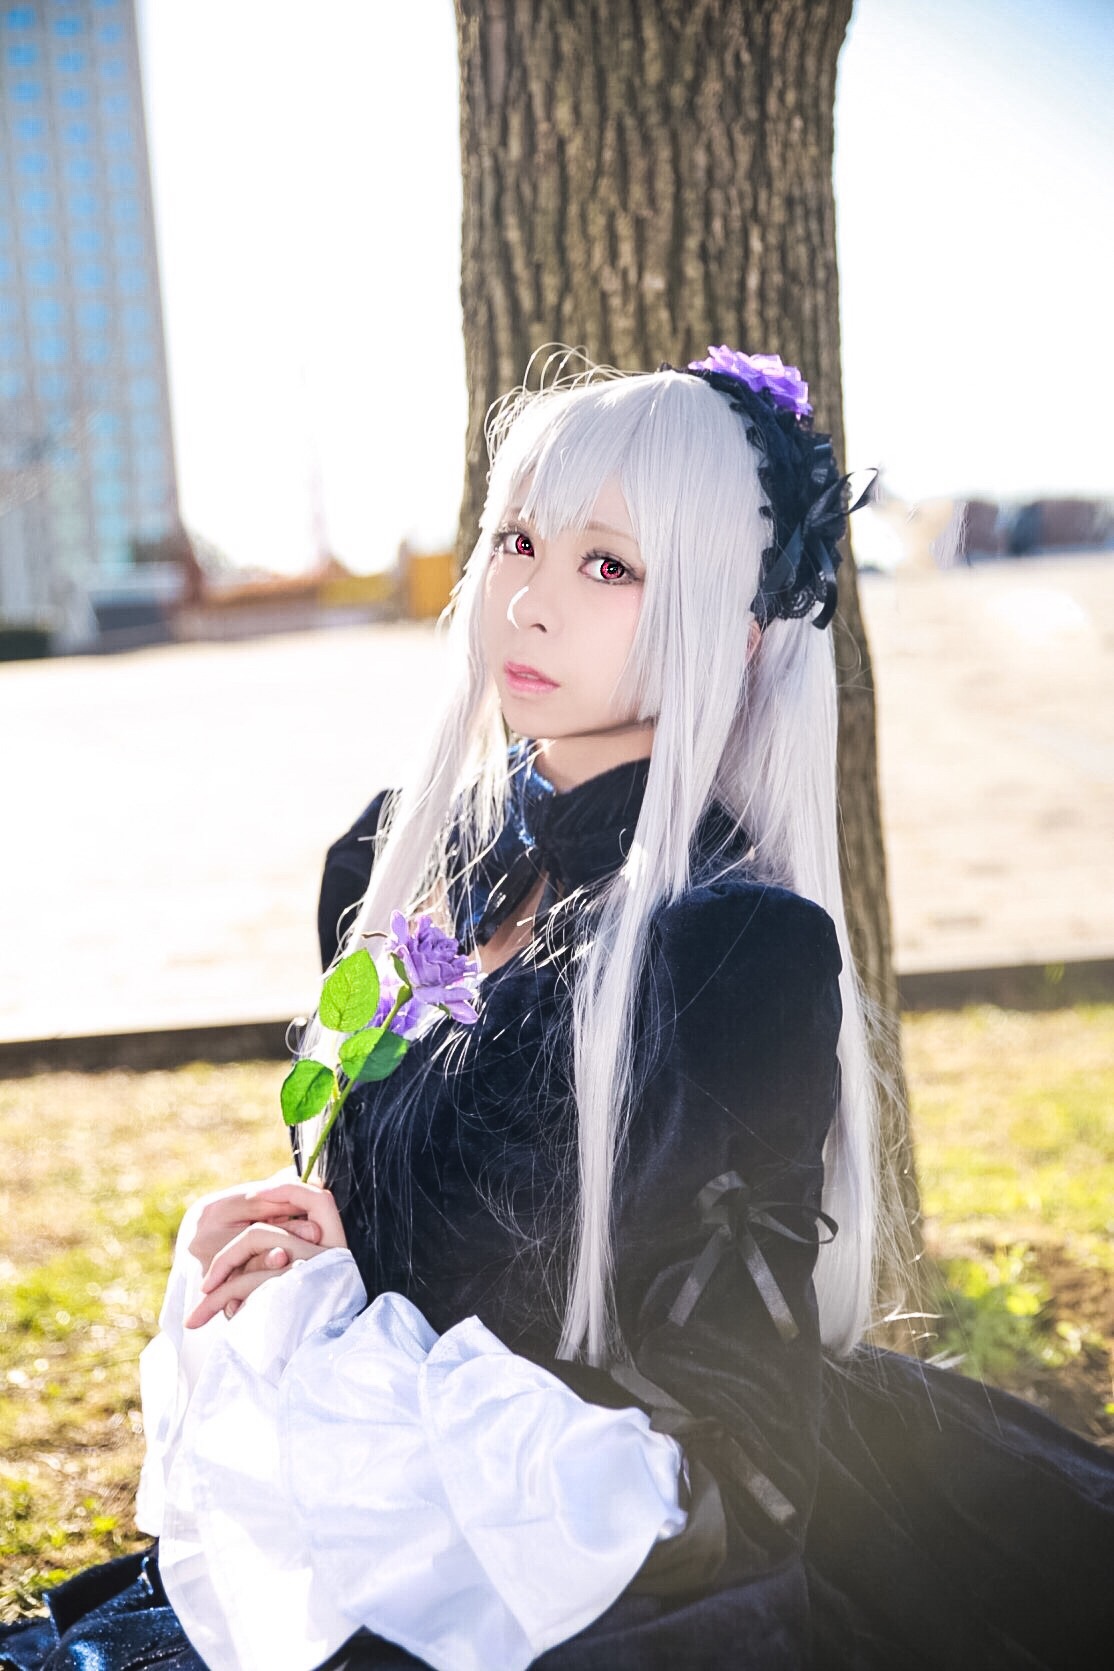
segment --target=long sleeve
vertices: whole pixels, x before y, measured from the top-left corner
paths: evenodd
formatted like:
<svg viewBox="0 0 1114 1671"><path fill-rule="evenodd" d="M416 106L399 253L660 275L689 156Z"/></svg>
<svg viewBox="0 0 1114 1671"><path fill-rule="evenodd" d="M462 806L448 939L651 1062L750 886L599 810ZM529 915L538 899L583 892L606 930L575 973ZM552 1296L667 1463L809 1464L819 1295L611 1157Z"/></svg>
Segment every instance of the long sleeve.
<svg viewBox="0 0 1114 1671"><path fill-rule="evenodd" d="M657 1029L646 1090L633 1120L619 1221L618 1306L634 1367L616 1376L716 1479L726 1520L726 1552L716 1586L749 1582L799 1554L815 1490L820 1406L820 1342L812 1278L819 1240L831 1234L820 1215L824 1143L838 1098L839 955L833 926L825 913L790 893L725 881L693 893L663 915L654 952L655 978L644 1030Z"/></svg>
<svg viewBox="0 0 1114 1671"><path fill-rule="evenodd" d="M625 1588L656 1539L681 1530L677 1449L636 1410L605 1410L583 1401L543 1368L511 1353L473 1317L439 1337L415 1308L399 1295L383 1294L364 1310L365 1293L347 1250L332 1249L258 1290L230 1323L208 1324L200 1342L181 1326L201 1271L181 1240L157 1342L145 1353L144 1418L157 1440L146 1467L147 1526L161 1534L160 1569L165 1589L189 1638L213 1671L310 1671L364 1625L442 1671L519 1671L597 1618Z"/></svg>

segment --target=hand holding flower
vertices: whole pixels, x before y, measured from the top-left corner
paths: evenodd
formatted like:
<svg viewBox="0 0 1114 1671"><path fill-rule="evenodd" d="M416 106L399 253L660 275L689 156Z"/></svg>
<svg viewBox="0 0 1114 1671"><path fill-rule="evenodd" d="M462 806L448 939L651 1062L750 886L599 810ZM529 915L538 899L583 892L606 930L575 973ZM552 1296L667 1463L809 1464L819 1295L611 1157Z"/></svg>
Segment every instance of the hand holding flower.
<svg viewBox="0 0 1114 1671"><path fill-rule="evenodd" d="M332 1248L347 1247L346 1235L333 1196L326 1189L302 1183L278 1182L252 1196L260 1219L242 1229L213 1256L202 1283L202 1299L184 1321L187 1328L199 1328L223 1310L231 1316L260 1285L297 1263Z"/></svg>
<svg viewBox="0 0 1114 1671"><path fill-rule="evenodd" d="M256 1223L267 1221L314 1244L320 1240L320 1229L305 1213L304 1208L290 1205L283 1196L273 1194L295 1178L293 1168L287 1167L266 1180L232 1187L206 1196L190 1210L195 1216L188 1251L200 1262L203 1274L207 1274L213 1258L244 1230Z"/></svg>

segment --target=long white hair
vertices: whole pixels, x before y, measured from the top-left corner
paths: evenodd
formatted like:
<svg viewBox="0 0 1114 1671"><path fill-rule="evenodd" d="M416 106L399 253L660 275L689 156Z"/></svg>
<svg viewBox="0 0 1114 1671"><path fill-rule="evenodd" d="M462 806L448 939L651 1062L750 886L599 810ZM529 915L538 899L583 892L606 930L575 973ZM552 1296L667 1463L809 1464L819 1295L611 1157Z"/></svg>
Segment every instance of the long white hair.
<svg viewBox="0 0 1114 1671"><path fill-rule="evenodd" d="M559 1352L604 1362L619 1349L613 1310L612 1190L632 1102L632 1018L653 915L688 887L694 837L709 806L718 801L754 841L753 874L820 903L835 922L842 958L841 1100L825 1151L824 1208L839 1222L840 1234L820 1250L816 1276L822 1339L835 1353L850 1351L870 1321L876 1236L877 1114L862 1001L849 946L839 874L836 787L836 686L830 634L799 620L770 622L753 657L747 655L762 556L771 536L756 455L728 401L697 378L667 371L630 376L595 373L506 402L491 427L492 469L480 536L450 606L446 640L452 669L426 757L399 796L377 850L371 884L346 937L347 947L384 926L392 910L443 898L448 874L476 864L502 825L508 774L506 738L496 695L479 643L484 574L499 523L512 501L542 537L587 524L603 484L618 480L646 568L642 608L620 690L655 727L645 795L629 855L604 892L574 969L573 1056L579 1188ZM445 837L455 818L460 846L449 855Z"/></svg>

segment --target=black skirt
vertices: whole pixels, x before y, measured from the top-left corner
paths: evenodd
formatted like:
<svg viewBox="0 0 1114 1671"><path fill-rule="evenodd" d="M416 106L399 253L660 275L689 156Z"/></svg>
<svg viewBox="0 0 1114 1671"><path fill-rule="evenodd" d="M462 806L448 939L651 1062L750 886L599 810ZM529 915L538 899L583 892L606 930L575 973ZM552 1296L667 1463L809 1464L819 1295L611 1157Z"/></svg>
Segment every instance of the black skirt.
<svg viewBox="0 0 1114 1671"><path fill-rule="evenodd" d="M1114 1635L1114 1459L1017 1398L897 1355L861 1350L847 1367L826 1371L819 1488L808 1532L805 1560L705 1594L667 1600L628 1592L588 1629L540 1657L538 1671L710 1671L736 1666L823 1671L1083 1671L1108 1664ZM28 1625L0 1627L0 1666L16 1671L205 1671L162 1592L154 1549L84 1572L48 1595L49 1618ZM397 1646L362 1632L329 1661L329 1671L399 1671L421 1663ZM812 1657L776 1634L793 1609L810 1619Z"/></svg>

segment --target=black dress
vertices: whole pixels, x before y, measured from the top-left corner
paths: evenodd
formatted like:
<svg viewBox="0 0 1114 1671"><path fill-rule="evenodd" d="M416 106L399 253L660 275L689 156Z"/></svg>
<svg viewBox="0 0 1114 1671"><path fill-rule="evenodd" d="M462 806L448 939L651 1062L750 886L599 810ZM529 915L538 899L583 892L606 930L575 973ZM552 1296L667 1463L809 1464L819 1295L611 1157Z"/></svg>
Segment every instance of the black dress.
<svg viewBox="0 0 1114 1671"><path fill-rule="evenodd" d="M1107 1457L1018 1400L894 1355L864 1350L839 1367L822 1358L812 1280L818 1240L831 1232L820 1210L823 1145L838 1097L839 957L833 925L819 907L749 876L744 845L713 815L705 826L693 888L657 916L635 1024L640 1088L619 1177L615 1223L617 1315L633 1361L612 1374L557 1361L570 1145L568 915L557 909L546 955L518 955L484 979L480 1021L469 1030L444 1023L410 1051L399 1071L345 1111L329 1174L368 1294L400 1291L442 1332L474 1313L510 1348L558 1374L586 1398L617 1407L640 1403L684 1445L693 1483L692 1531L658 1549L633 1584L595 1624L534 1662L545 1671L644 1671L739 1666L751 1671L1015 1671L1106 1664L1114 1617L1114 1471ZM627 848L645 784L641 762L557 796L523 765L516 775L506 829L472 895L454 900L461 937L484 933L542 873L548 878L542 911L576 889L590 913L593 885L614 871ZM152 1559L97 1569L54 1594L56 1625L0 1639L0 1664L26 1667L199 1666L161 1593ZM380 796L328 854L319 921L325 961L335 953L337 922L367 886ZM330 1663L374 1671L418 1664L404 1649L361 1633Z"/></svg>

